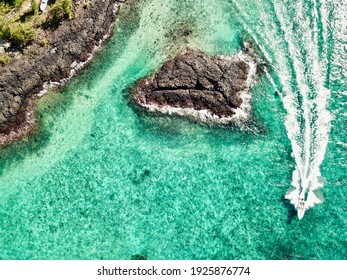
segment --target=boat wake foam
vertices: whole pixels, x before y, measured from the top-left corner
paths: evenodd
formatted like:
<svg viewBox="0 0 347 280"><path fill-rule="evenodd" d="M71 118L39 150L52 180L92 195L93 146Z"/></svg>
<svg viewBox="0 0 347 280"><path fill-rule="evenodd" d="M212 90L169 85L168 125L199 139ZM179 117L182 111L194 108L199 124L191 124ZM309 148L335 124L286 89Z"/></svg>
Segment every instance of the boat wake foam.
<svg viewBox="0 0 347 280"><path fill-rule="evenodd" d="M291 142L293 155L296 165L293 175L292 186L288 191L285 197L291 202L298 211L298 217L302 218L306 210L323 201L323 197L317 190L326 184L320 173L320 165L324 159L326 149L328 142L332 116L327 109L331 91L325 86L328 78L328 43L329 37L327 25L330 13L325 0L318 5L314 0L312 5L306 5L302 0L298 2L275 0L271 3L266 1L257 7L252 7L252 11L259 8L262 25L257 24L241 4L236 0L232 0L232 7L242 14L240 21L257 44L274 71L275 79L265 70L266 75L280 96L286 113L284 121L288 137ZM313 15L307 18L307 14Z"/></svg>

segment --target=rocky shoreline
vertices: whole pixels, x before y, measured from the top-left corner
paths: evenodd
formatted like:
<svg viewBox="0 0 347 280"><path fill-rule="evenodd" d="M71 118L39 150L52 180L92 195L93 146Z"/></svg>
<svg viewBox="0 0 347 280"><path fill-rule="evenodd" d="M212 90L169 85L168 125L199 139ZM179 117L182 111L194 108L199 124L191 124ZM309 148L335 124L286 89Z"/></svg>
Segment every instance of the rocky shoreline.
<svg viewBox="0 0 347 280"><path fill-rule="evenodd" d="M48 86L53 86L64 83L75 74L79 72L91 59L95 53L110 35L120 3L125 1L119 0L90 0L88 8L80 8L76 12L76 18L73 20L65 20L54 30L49 30L45 33L49 43L45 46L35 43L27 47L14 59L9 64L4 66L0 66L0 146L7 145L13 141L26 135L35 128L35 119L33 111L34 99L43 95L46 91Z"/></svg>
<svg viewBox="0 0 347 280"><path fill-rule="evenodd" d="M184 50L173 59L165 63L157 72L150 76L139 80L131 91L131 99L134 104L147 111L162 114L183 116L193 120L209 123L228 124L240 121L247 120L251 109L249 90L257 75L257 62L250 48L244 48L244 50L233 56L210 56L200 51L189 49Z"/></svg>

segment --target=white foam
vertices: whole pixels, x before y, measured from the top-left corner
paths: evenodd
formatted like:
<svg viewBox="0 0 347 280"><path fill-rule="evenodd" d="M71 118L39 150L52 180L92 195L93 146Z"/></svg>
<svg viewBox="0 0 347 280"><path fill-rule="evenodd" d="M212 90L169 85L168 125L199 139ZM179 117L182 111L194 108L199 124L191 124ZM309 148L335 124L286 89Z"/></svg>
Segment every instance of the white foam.
<svg viewBox="0 0 347 280"><path fill-rule="evenodd" d="M319 166L323 162L328 141L332 117L327 108L330 95L330 90L324 87L327 76L327 59L328 22L329 8L324 0L318 5L314 0L313 11L306 11L307 7L302 0L296 2L276 0L271 4L259 1L258 6L262 11L260 24L253 24L251 29L244 21L252 23L252 19L237 1L233 0L233 4L242 16L240 21L255 41L277 74L283 89L279 90L268 71L264 71L281 98L284 107L287 112L284 120L287 133L292 145L293 156L296 163L296 167L293 173L292 184L295 190L290 190L286 196L297 209L299 196L302 192L307 193L323 186L325 181L320 180L321 176ZM318 34L320 30L325 43L321 54L318 45ZM321 200L313 199L312 193L306 207L312 207ZM338 6L336 13L342 18L347 19L346 13ZM318 25L319 14L321 15L322 31ZM293 23L301 26L294 33ZM345 37L347 33L340 28L341 37ZM294 76L288 66L292 65L294 69ZM345 24L339 24L346 27L346 20L340 20ZM280 31L276 23L280 23ZM306 15L310 13L310 18ZM273 20L274 15L277 20ZM304 48L304 52L299 51Z"/></svg>
<svg viewBox="0 0 347 280"><path fill-rule="evenodd" d="M302 2L295 4L295 21L288 17L287 7L281 2L275 2L274 7L277 18L281 24L281 28L288 46L289 55L292 61L294 68L300 96L302 100L301 105L302 112L301 116L305 122L299 134L297 130L293 130L292 126L286 125L289 136L292 142L293 150L296 155L296 176L293 176L292 186L305 193L323 186L322 183L317 179L321 176L319 167L324 158L325 151L327 145L331 118L330 114L326 109L330 95L330 91L324 86L326 76L325 61L321 61L319 56L317 31L319 30L315 19L312 28L310 28L310 22L303 8ZM292 22L300 22L300 35L293 33ZM309 67L304 74L305 67L302 53L298 51L301 47L306 49L305 60ZM306 207L312 207L318 200L312 198ZM314 6L315 12L312 16L318 16L317 7ZM297 40L299 36L300 40Z"/></svg>

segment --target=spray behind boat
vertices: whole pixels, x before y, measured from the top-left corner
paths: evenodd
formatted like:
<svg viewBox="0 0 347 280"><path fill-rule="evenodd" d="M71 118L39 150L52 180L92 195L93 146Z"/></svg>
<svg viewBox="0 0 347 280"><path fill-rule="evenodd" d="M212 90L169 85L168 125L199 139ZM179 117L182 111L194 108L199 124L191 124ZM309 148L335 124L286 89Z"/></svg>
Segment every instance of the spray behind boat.
<svg viewBox="0 0 347 280"><path fill-rule="evenodd" d="M285 196L285 198L289 200L294 206L297 210L299 220L302 219L307 209L312 208L316 204L323 203L324 199L322 194L319 189L325 185L326 181L324 177L320 176L316 180L315 184L312 184L312 180L309 179L305 180L300 180L298 173L299 173L296 169L293 173L293 188L288 190Z"/></svg>

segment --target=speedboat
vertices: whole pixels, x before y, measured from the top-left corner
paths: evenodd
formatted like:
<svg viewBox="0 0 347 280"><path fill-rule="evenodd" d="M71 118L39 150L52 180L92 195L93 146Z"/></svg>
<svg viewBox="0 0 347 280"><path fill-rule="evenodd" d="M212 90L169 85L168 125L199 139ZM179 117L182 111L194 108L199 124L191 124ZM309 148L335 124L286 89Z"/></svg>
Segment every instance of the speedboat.
<svg viewBox="0 0 347 280"><path fill-rule="evenodd" d="M306 209L305 203L306 203L304 199L305 198L300 198L298 205L298 208L297 212L299 220L301 220L303 217L305 213Z"/></svg>

